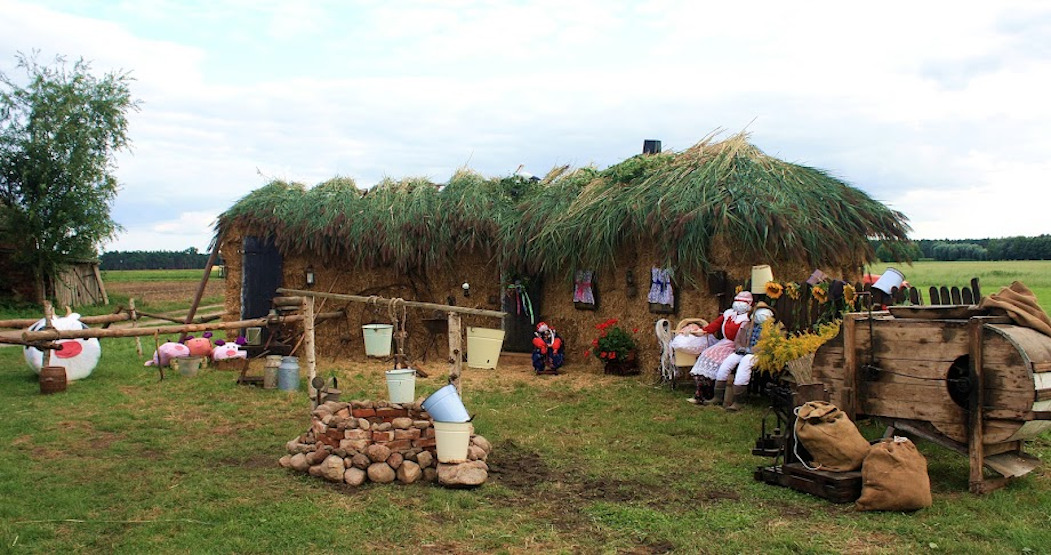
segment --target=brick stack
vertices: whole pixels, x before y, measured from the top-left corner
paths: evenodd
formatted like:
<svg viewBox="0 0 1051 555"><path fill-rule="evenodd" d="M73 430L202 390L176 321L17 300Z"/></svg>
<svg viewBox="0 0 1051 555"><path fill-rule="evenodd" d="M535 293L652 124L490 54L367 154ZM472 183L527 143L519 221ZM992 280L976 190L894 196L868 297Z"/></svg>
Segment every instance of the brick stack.
<svg viewBox="0 0 1051 555"><path fill-rule="evenodd" d="M281 466L336 482L343 482L356 486L369 481L381 483L435 481L450 487L467 487L479 485L487 480L488 467L485 462L491 450L491 445L484 437L472 434L466 463L451 464L437 463L435 430L429 414L422 410L422 398L415 403L402 405L381 401L326 402L313 410L310 429L286 444L288 453L279 460Z"/></svg>

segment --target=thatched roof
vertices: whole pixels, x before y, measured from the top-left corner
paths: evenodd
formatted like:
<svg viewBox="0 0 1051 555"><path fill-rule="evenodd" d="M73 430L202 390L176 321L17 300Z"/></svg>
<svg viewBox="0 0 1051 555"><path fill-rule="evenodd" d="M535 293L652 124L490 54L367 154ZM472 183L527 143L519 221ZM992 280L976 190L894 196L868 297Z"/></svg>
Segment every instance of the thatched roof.
<svg viewBox="0 0 1051 555"><path fill-rule="evenodd" d="M483 249L502 267L562 273L580 267L599 268L616 261L627 245L651 245L660 261L689 274L718 268L726 263L720 251L730 251L747 263L791 261L817 266L852 267L875 258L867 239L877 238L892 246L907 242L907 218L823 171L768 157L739 134L718 143L709 137L684 152L636 156L603 170L557 168L539 183L519 177L487 178L463 169L442 186L422 179L386 180L364 192L348 178L338 178L307 189L302 185L275 181L245 196L219 218L217 234L236 226L251 234L273 234L280 251L343 259L358 267L393 266L401 270L452 263L462 249Z"/></svg>

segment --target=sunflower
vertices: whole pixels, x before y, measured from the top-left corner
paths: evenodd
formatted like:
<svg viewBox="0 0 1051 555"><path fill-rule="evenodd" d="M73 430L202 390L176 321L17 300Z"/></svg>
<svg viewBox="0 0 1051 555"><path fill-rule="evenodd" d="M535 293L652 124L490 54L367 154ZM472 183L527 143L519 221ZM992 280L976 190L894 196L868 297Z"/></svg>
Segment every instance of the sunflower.
<svg viewBox="0 0 1051 555"><path fill-rule="evenodd" d="M813 297L821 304L825 304L828 300L828 293L826 289L827 286L821 284L814 287L812 291Z"/></svg>
<svg viewBox="0 0 1051 555"><path fill-rule="evenodd" d="M765 283L765 293L770 299L775 300L781 297L784 292L784 287L779 283L774 281L770 281Z"/></svg>
<svg viewBox="0 0 1051 555"><path fill-rule="evenodd" d="M843 292L845 302L850 306L853 307L855 302L857 298L857 293L853 286L848 283L844 285Z"/></svg>
<svg viewBox="0 0 1051 555"><path fill-rule="evenodd" d="M793 300L799 300L800 296L800 285L796 282L790 282L786 284L785 291L789 298Z"/></svg>

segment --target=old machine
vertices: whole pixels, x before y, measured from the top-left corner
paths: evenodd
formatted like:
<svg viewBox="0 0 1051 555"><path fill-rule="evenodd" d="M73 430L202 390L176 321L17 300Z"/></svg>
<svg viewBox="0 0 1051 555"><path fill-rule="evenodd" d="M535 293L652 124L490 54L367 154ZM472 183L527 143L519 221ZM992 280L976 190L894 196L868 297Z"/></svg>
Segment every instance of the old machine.
<svg viewBox="0 0 1051 555"><path fill-rule="evenodd" d="M785 475L791 475L799 458L793 455L794 439L791 435L791 408L804 401L825 398L842 409L854 420L873 416L888 426L887 433L925 439L969 456L969 490L980 494L1001 487L1008 481L1036 469L1039 460L1023 452L1024 442L1051 428L1051 337L1029 327L1018 325L1010 317L971 305L934 305L930 306L891 306L886 311L846 314L839 335L821 347L815 355L810 377L794 385L772 395L776 430L768 431L766 422L754 454L781 457L785 464L759 469L756 479L795 487ZM804 473L812 489L847 489L828 478ZM983 469L994 471L999 477L987 477Z"/></svg>

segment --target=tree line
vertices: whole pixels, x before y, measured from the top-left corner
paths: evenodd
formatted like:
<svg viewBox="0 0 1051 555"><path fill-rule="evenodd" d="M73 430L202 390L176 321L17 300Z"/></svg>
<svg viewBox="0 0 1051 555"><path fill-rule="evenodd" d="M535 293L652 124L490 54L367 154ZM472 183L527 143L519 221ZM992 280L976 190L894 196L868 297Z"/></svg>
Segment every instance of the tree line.
<svg viewBox="0 0 1051 555"><path fill-rule="evenodd" d="M205 253L200 253L196 248L192 247L181 251L120 251L106 252L100 256L100 270L132 270L155 269L202 269L206 266L209 255Z"/></svg>
<svg viewBox="0 0 1051 555"><path fill-rule="evenodd" d="M1051 235L1044 234L1037 236L1022 236L992 239L934 240L916 240L906 250L912 259L929 259L943 261L972 260L1051 260ZM890 261L897 259L886 246L877 242L876 249L877 256L882 260Z"/></svg>

